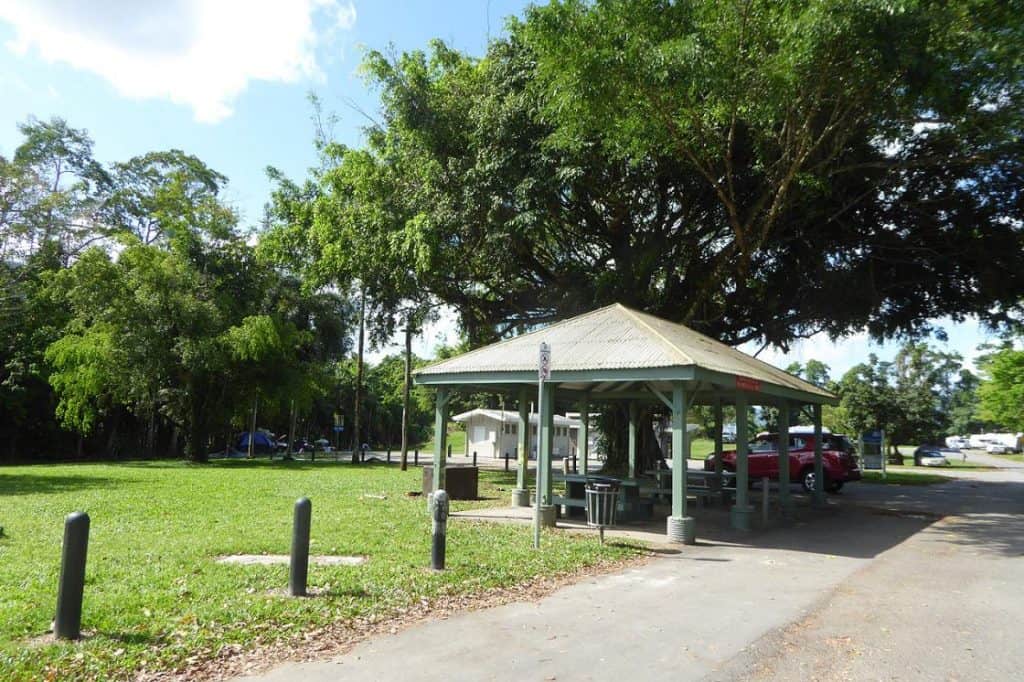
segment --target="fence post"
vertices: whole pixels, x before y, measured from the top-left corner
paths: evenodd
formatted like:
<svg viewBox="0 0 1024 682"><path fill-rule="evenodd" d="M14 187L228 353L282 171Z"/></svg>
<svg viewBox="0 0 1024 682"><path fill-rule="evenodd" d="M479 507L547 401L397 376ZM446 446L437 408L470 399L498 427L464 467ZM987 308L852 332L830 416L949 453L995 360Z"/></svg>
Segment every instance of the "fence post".
<svg viewBox="0 0 1024 682"><path fill-rule="evenodd" d="M509 453L507 450L504 454L504 469L506 472L509 471Z"/></svg>
<svg viewBox="0 0 1024 682"><path fill-rule="evenodd" d="M477 465L477 452L473 450L472 457L472 465L475 466Z"/></svg>
<svg viewBox="0 0 1024 682"><path fill-rule="evenodd" d="M419 456L418 448L417 448L415 449L414 450L414 466L418 466L418 454Z"/></svg>
<svg viewBox="0 0 1024 682"><path fill-rule="evenodd" d="M307 498L303 497L297 500L294 507L294 518L289 577L289 595L294 596L305 596L307 585L311 514L311 501Z"/></svg>
<svg viewBox="0 0 1024 682"><path fill-rule="evenodd" d="M769 508L769 477L762 477L762 526L767 525Z"/></svg>

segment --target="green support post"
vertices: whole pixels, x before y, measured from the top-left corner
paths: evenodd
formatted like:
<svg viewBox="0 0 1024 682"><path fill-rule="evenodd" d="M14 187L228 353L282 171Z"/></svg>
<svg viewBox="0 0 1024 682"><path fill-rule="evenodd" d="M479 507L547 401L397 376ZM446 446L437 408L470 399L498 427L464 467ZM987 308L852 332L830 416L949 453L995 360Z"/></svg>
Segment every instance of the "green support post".
<svg viewBox="0 0 1024 682"><path fill-rule="evenodd" d="M695 520L687 515L687 482L688 460L690 448L688 432L686 428L686 404L684 386L680 381L673 384L672 395L672 514L667 521L667 533L669 540L686 544L695 544Z"/></svg>
<svg viewBox="0 0 1024 682"><path fill-rule="evenodd" d="M779 502L781 516L785 519L792 518L792 502L790 492L790 466L789 447L790 405L788 401L783 400L778 403L779 415L778 423L779 427L778 458L779 483Z"/></svg>
<svg viewBox="0 0 1024 682"><path fill-rule="evenodd" d="M519 393L519 418L517 428L517 448L518 452L517 463L517 481L516 488L512 492L512 505L519 507L530 507L530 499L528 479L528 469L530 438L529 388L522 388Z"/></svg>
<svg viewBox="0 0 1024 682"><path fill-rule="evenodd" d="M723 469L723 459L721 455L723 450L723 411L721 399L716 399L714 407L714 451L716 454L714 465L715 469L715 473L721 476Z"/></svg>
<svg viewBox="0 0 1024 682"><path fill-rule="evenodd" d="M543 504L546 508L552 505L553 490L552 463L554 435L554 403L555 385L546 383L545 388L546 393L545 398L546 409L544 419L545 427L544 442L547 455L545 459L544 472L544 491ZM554 517L552 513L550 525L554 525Z"/></svg>
<svg viewBox="0 0 1024 682"><path fill-rule="evenodd" d="M628 476L631 480L636 477L637 439L637 407L635 401L629 401L629 408L628 447Z"/></svg>
<svg viewBox="0 0 1024 682"><path fill-rule="evenodd" d="M749 443L747 421L748 412L747 395L740 390L736 396L735 406L736 416L736 496L735 503L731 511L731 523L733 528L740 530L750 530L752 510L748 503L748 447Z"/></svg>
<svg viewBox="0 0 1024 682"><path fill-rule="evenodd" d="M589 393L585 393L579 400L580 426L578 433L577 451L579 456L580 464L579 472L587 476L588 470L589 446Z"/></svg>
<svg viewBox="0 0 1024 682"><path fill-rule="evenodd" d="M814 488L812 501L815 506L822 506L826 504L825 489L824 490L825 477L823 468L822 449L822 408L821 404L814 404L812 408L813 412L814 434Z"/></svg>
<svg viewBox="0 0 1024 682"><path fill-rule="evenodd" d="M447 444L447 430L449 393L447 387L439 387L436 395L435 412L433 479L433 490L440 490L445 488L445 475Z"/></svg>

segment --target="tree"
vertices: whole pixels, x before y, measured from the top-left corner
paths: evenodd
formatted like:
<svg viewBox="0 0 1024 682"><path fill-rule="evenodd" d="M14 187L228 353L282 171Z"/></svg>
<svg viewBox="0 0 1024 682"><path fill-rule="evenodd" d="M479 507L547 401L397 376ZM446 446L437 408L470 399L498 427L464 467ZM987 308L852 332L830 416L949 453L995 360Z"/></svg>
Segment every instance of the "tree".
<svg viewBox="0 0 1024 682"><path fill-rule="evenodd" d="M872 429L886 429L893 464L902 464L897 445L922 440L934 440L946 433L949 423L948 405L955 390L954 377L959 376L961 359L958 355L936 351L924 343L908 342L901 347L893 362L882 362L872 353L868 361L851 368L836 387L841 399L842 419L856 432Z"/></svg>
<svg viewBox="0 0 1024 682"><path fill-rule="evenodd" d="M1022 75L1019 44L1007 48L1006 35L1020 35L1021 14L1000 2L906 3L896 12L880 4L856 2L660 2L653 0L566 1L533 8L477 61L435 41L428 54L412 51L393 60L371 52L363 68L382 91L381 123L368 136L368 150L394 178L409 240L418 246L417 271L421 285L457 309L472 344L618 300L733 343L754 339L784 347L794 339L821 331L837 336L862 327L878 338L920 331L931 317L975 315L997 323L1020 311L1024 276L1016 262L1023 240L1020 223Z"/></svg>
<svg viewBox="0 0 1024 682"><path fill-rule="evenodd" d="M981 368L984 378L977 390L979 406L979 415L983 418L1013 432L1024 432L1024 352L1008 346L986 355L981 361Z"/></svg>

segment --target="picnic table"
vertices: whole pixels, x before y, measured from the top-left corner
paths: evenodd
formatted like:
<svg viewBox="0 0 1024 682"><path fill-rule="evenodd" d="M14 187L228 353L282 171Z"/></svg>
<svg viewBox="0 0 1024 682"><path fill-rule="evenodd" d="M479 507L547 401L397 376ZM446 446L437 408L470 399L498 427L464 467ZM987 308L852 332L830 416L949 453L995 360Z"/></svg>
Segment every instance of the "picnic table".
<svg viewBox="0 0 1024 682"><path fill-rule="evenodd" d="M565 496L553 495L552 504L565 506L565 516L581 516L586 508L585 491L587 482L597 482L612 481L619 485L619 498L617 504L617 519L624 521L650 519L653 515L654 499L643 494L654 481L641 478L623 478L604 476L597 474L555 474L553 480L563 482L566 488Z"/></svg>
<svg viewBox="0 0 1024 682"><path fill-rule="evenodd" d="M720 494L724 505L728 504L735 488L736 473L724 470L720 473L713 471L687 469L687 493L695 496L700 504L707 499L711 499ZM658 483L657 494L664 495L671 499L672 468L664 468L643 472L648 476L653 477Z"/></svg>

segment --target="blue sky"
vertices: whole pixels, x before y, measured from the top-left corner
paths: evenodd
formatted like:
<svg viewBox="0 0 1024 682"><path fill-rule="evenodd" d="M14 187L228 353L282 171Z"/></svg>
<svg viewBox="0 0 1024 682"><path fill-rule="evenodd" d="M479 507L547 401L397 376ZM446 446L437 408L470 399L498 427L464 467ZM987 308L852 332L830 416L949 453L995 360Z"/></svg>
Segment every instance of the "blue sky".
<svg viewBox="0 0 1024 682"><path fill-rule="evenodd" d="M270 189L263 170L270 164L299 179L314 162L308 93L317 93L327 110L340 116L333 135L343 143L359 146L364 119L348 103L372 113L377 109L377 94L366 87L356 70L366 49L423 49L431 38L441 38L458 49L481 55L490 36L500 35L507 15L520 14L528 2L517 0L291 0L277 3L240 0L164 0L160 3L125 0L85 3L74 0L8 0L0 6L0 154L9 155L20 140L16 125L32 115L44 119L57 115L92 134L97 159L109 163L154 150L180 147L230 178L227 196L249 226L257 222ZM793 360L822 359L838 373L865 359L870 351L891 358L894 345L873 346L860 334L836 344L820 337L804 341L786 355L768 349L759 357L782 366ZM951 342L940 345L970 358L984 336L976 323L946 324ZM416 352L429 356L435 343L451 339L451 319L445 319L418 342ZM377 356L395 348L378 349Z"/></svg>

